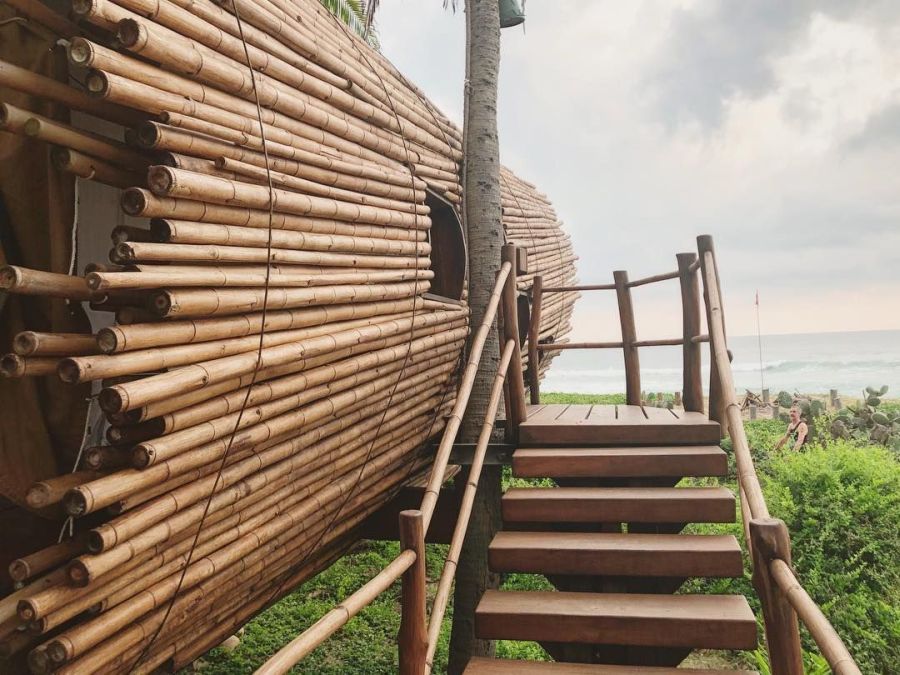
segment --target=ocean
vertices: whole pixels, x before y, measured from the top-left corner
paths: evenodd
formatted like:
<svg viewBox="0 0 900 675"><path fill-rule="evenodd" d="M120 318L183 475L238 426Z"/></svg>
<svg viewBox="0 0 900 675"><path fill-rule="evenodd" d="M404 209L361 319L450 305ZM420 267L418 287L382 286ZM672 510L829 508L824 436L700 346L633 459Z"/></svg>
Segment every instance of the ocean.
<svg viewBox="0 0 900 675"><path fill-rule="evenodd" d="M775 335L762 335L762 382L774 394L781 390L804 393L825 393L836 388L843 397L859 398L865 387L888 385L887 398L900 398L900 331L865 331ZM544 392L615 393L624 391L624 371L621 350L567 350L557 356L541 386ZM642 388L646 391L672 392L681 389L681 347L652 347L640 349ZM756 336L730 336L728 342L734 356L732 364L736 388L740 394L747 388L758 393L761 388L759 348ZM708 384L708 350L704 344L704 391Z"/></svg>

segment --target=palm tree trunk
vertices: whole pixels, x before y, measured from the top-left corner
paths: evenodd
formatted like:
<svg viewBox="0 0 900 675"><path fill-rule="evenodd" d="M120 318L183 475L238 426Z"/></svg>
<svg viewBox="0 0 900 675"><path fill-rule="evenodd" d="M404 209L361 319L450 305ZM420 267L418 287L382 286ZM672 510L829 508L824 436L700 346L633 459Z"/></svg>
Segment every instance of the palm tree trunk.
<svg viewBox="0 0 900 675"><path fill-rule="evenodd" d="M467 73L464 131L464 202L469 264L468 277L469 303L473 328L480 324L500 265L503 240L499 174L499 149L497 127L497 95L500 53L499 9L497 0L467 0L465 9L467 28ZM462 672L472 655L493 655L493 642L476 639L474 631L474 611L485 589L498 587L499 577L488 572L487 547L500 523L501 467L489 466L484 468L457 571L448 671L452 675ZM490 331L461 431L463 442L476 442L484 412L487 407L492 380L499 363L499 343L497 331Z"/></svg>

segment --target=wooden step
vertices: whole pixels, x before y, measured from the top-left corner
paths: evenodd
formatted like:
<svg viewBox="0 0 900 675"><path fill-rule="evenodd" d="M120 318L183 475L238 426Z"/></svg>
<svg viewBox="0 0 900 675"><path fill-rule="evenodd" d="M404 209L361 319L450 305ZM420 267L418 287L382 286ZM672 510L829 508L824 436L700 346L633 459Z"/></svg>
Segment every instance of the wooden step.
<svg viewBox="0 0 900 675"><path fill-rule="evenodd" d="M512 460L512 471L515 476L526 478L645 477L724 476L727 471L727 456L720 447L712 445L699 446L671 446L584 448L522 448L515 451Z"/></svg>
<svg viewBox="0 0 900 675"><path fill-rule="evenodd" d="M728 535L678 535L502 531L497 533L489 547L489 567L496 572L514 572L556 575L595 575L687 578L694 577L740 577L743 573L741 550L735 537Z"/></svg>
<svg viewBox="0 0 900 675"><path fill-rule="evenodd" d="M757 671L748 671L670 668L638 666L624 666L547 662L496 659L481 657L473 657L468 664L463 675L537 675L545 673L549 675L758 675Z"/></svg>
<svg viewBox="0 0 900 675"><path fill-rule="evenodd" d="M511 488L502 497L502 513L504 522L563 522L596 523L625 522L644 523L735 522L735 500L730 491L723 487L679 488L646 487L616 488L554 487L550 488Z"/></svg>
<svg viewBox="0 0 900 675"><path fill-rule="evenodd" d="M519 425L519 441L525 445L717 445L721 439L721 427L701 413L631 405L551 405L527 406L527 419Z"/></svg>
<svg viewBox="0 0 900 675"><path fill-rule="evenodd" d="M757 645L757 626L755 617L744 596L720 595L672 595L505 591L487 590L476 609L476 633L479 638L636 646L720 649L755 649Z"/></svg>

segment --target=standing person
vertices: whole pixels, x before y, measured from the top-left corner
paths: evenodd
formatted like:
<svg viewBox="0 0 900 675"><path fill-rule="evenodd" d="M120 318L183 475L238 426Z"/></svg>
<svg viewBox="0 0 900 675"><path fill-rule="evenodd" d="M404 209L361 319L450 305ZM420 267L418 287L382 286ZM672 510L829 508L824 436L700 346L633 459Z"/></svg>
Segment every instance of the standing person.
<svg viewBox="0 0 900 675"><path fill-rule="evenodd" d="M807 423L802 420L800 407L795 404L789 409L790 420L786 432L783 437L779 440L774 449L779 450L790 438L792 450L800 450L805 444L808 438L809 429Z"/></svg>

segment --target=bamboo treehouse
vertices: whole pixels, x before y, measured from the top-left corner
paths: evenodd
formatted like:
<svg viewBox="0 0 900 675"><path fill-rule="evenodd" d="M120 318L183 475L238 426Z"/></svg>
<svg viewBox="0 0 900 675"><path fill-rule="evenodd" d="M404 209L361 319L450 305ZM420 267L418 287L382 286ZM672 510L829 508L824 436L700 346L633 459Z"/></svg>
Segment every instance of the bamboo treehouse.
<svg viewBox="0 0 900 675"><path fill-rule="evenodd" d="M0 455L5 560L16 589L0 601L0 648L12 667L37 673L146 672L188 664L354 545L365 522L404 488L423 482L433 462L433 442L444 428L457 394L468 323L465 238L460 219L461 131L391 65L314 0L75 0L70 4L10 0L0 8L0 186L3 230L0 285L3 337ZM575 254L546 195L505 168L502 174L505 235L526 253L528 274L519 278L519 312L536 273L558 284L573 284ZM566 338L576 292L546 302L539 332L547 342Z"/></svg>
<svg viewBox="0 0 900 675"><path fill-rule="evenodd" d="M675 669L693 649L755 650L758 620L744 596L675 593L687 578L742 576L741 542L731 535L682 535L685 524L741 521L773 674L803 673L799 621L838 675L861 671L791 566L790 533L767 509L735 397L717 258L710 236L698 236L696 252L678 253L676 270L634 279L617 270L608 284L578 285L573 248L546 195L504 167L499 170L504 241L497 275L484 285L468 285L466 238L461 220L463 135L416 87L315 0L74 0L70 5L10 0L0 7L0 317L6 354L0 362L0 510L9 590L0 600L0 654L11 673L173 673L221 643L245 623L366 538L400 539L397 557L258 668L261 674L286 673L395 582L403 587L397 657L403 675L430 674L484 464L510 464L516 477L553 479L538 487L513 487L502 496L502 528L484 548L492 573L544 574L556 592L486 590L470 617L477 638L538 641L556 662L474 658L463 666L467 675L732 673ZM607 406L540 404L540 381L553 356L566 349L621 349L627 403ZM660 346L681 347L683 373L680 409L653 408L641 399L640 351ZM677 287L683 319L670 336L648 338L636 332L633 289L666 281ZM580 293L615 293L620 341L570 342L572 308ZM450 544L432 602L426 603L425 540ZM730 435L738 488L677 486L682 477L724 477L729 460L719 443ZM475 443L456 442L464 414L482 424ZM468 409L474 382L486 376L485 401ZM500 329L497 369L481 360ZM449 475L465 463L468 477L442 491ZM710 369L705 402L701 365L705 352ZM494 424L502 401L506 421Z"/></svg>

